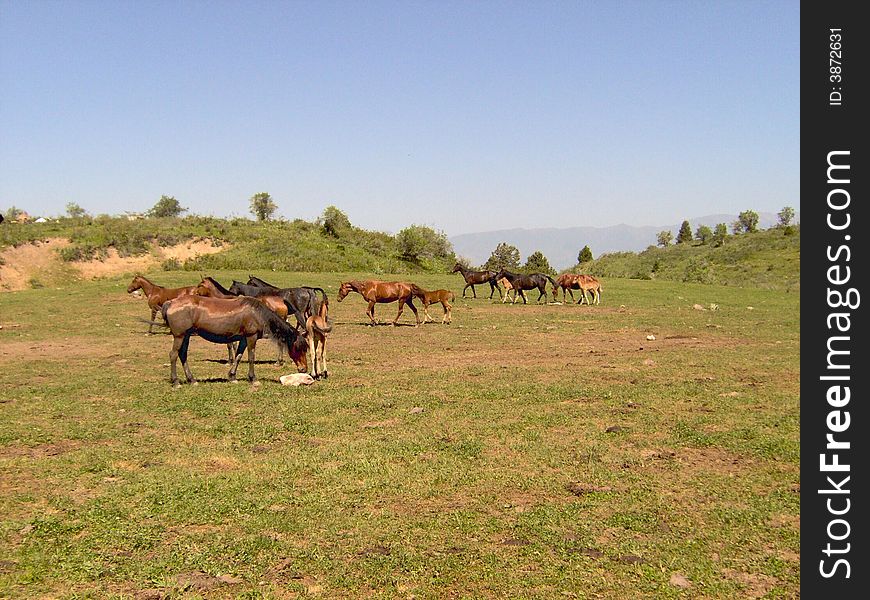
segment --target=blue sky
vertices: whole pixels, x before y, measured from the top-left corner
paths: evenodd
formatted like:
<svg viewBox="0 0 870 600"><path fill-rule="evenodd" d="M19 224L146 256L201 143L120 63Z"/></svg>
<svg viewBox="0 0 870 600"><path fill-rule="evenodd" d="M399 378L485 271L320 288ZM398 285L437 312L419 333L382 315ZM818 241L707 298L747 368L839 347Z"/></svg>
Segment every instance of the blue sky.
<svg viewBox="0 0 870 600"><path fill-rule="evenodd" d="M314 220L330 203L344 210L356 226L394 232L415 222L454 234L507 228L669 224L712 213L775 212L788 205L799 211L799 3L766 1L450 2L64 1L0 0L0 207L16 206L34 214L62 214L70 201L96 214L147 210L165 193L198 214L250 216L247 200L256 192L270 192L284 217Z"/></svg>

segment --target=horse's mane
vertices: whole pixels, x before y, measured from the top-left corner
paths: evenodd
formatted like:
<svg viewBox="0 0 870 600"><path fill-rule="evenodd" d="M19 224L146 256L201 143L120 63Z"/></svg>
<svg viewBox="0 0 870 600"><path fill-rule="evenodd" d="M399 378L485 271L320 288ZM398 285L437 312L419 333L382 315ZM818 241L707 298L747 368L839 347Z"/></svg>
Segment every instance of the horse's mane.
<svg viewBox="0 0 870 600"><path fill-rule="evenodd" d="M213 284L220 292L226 295L233 295L216 280L210 276L203 277L203 279L206 280Z"/></svg>

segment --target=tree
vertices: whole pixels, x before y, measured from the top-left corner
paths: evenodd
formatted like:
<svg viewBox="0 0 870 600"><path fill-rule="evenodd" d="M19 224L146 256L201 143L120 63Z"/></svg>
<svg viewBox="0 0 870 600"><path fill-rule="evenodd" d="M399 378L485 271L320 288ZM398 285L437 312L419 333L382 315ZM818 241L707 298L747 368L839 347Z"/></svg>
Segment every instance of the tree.
<svg viewBox="0 0 870 600"><path fill-rule="evenodd" d="M153 217L177 217L188 209L181 207L179 202L175 197L171 196L162 195L155 205L148 211L148 216Z"/></svg>
<svg viewBox="0 0 870 600"><path fill-rule="evenodd" d="M528 256L522 270L528 273L541 273L549 275L555 275L556 271L550 265L545 255L540 251L536 251Z"/></svg>
<svg viewBox="0 0 870 600"><path fill-rule="evenodd" d="M697 229L695 234L695 238L703 244L709 243L713 237L713 230L709 226L705 225L699 225Z"/></svg>
<svg viewBox="0 0 870 600"><path fill-rule="evenodd" d="M786 227L790 226L793 219L795 215L795 211L791 206L786 206L777 214L778 218L778 227Z"/></svg>
<svg viewBox="0 0 870 600"><path fill-rule="evenodd" d="M585 245L578 255L578 263L582 263L591 262L594 258L591 250L588 245Z"/></svg>
<svg viewBox="0 0 870 600"><path fill-rule="evenodd" d="M259 221L265 221L271 219L272 215L276 211L277 207L270 194L266 192L261 192L253 195L250 199L250 210L252 214L254 214Z"/></svg>
<svg viewBox="0 0 870 600"><path fill-rule="evenodd" d="M664 247L668 247L672 243L673 239L673 234L670 230L660 231L657 237L657 245Z"/></svg>
<svg viewBox="0 0 870 600"><path fill-rule="evenodd" d="M492 270L497 271L502 268L509 269L518 269L520 262L520 255L519 250L514 246L503 242L498 244L496 248L483 266L483 270Z"/></svg>
<svg viewBox="0 0 870 600"><path fill-rule="evenodd" d="M325 208L321 216L317 221L321 228L324 234L329 235L336 238L340 237L341 233L350 230L352 226L346 214L335 206L331 205Z"/></svg>
<svg viewBox="0 0 870 600"><path fill-rule="evenodd" d="M412 225L402 230L397 234L396 239L401 256L406 259L418 261L424 259L448 258L453 256L453 248L445 233L436 231L430 227L419 225Z"/></svg>
<svg viewBox="0 0 870 600"><path fill-rule="evenodd" d="M680 244L685 243L689 243L693 240L693 236L690 225L688 220L684 220L681 225L680 229L677 236L676 243Z"/></svg>
<svg viewBox="0 0 870 600"><path fill-rule="evenodd" d="M22 210L13 205L8 208L5 212L5 217L10 221L14 221L22 214Z"/></svg>
<svg viewBox="0 0 870 600"><path fill-rule="evenodd" d="M720 223L715 226L713 233L713 240L716 246L721 246L724 242L727 235L727 227L725 223Z"/></svg>
<svg viewBox="0 0 870 600"><path fill-rule="evenodd" d="M755 233L758 229L758 213L753 210L745 210L737 216L737 221L740 225L741 229L747 233Z"/></svg>
<svg viewBox="0 0 870 600"><path fill-rule="evenodd" d="M87 212L81 206L74 202L66 203L66 211L69 217L74 218L82 218L87 216Z"/></svg>

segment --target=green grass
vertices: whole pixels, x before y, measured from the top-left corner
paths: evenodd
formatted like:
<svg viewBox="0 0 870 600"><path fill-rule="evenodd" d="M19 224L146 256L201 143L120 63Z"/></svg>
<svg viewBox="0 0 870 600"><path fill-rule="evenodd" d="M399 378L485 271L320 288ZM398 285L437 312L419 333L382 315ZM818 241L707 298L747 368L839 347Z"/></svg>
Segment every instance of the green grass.
<svg viewBox="0 0 870 600"><path fill-rule="evenodd" d="M661 281L605 279L602 306L520 305L457 298L451 326L441 326L438 306L431 309L436 325L367 327L364 301L356 294L336 303L337 284L352 273L253 272L280 285L312 284L327 288L336 325L326 350L331 377L303 389L281 387L276 378L291 370L271 364L276 352L267 342L258 347L260 387L227 383L223 347L194 340L190 367L203 384L170 388L167 335L144 336L145 302L126 294L126 278L0 294L0 490L0 597L134 598L138 597L279 598L312 596L334 598L670 598L799 597L799 295L782 291ZM424 287L462 290L459 275L418 274L412 279ZM154 274L162 285L184 285L199 277L187 271ZM223 281L247 277L248 269L207 273ZM375 309L383 322L395 317L395 303ZM675 572L692 582L687 591L668 583ZM407 307L399 323L414 322ZM692 309L716 303L719 310Z"/></svg>
<svg viewBox="0 0 870 600"><path fill-rule="evenodd" d="M800 291L800 226L786 228L774 228L749 234L729 235L720 247L712 243L703 245L698 242L672 245L666 248L651 247L641 253L621 252L602 255L596 260L573 268L574 273L582 271L609 278L661 279L674 281L785 290L796 292Z"/></svg>

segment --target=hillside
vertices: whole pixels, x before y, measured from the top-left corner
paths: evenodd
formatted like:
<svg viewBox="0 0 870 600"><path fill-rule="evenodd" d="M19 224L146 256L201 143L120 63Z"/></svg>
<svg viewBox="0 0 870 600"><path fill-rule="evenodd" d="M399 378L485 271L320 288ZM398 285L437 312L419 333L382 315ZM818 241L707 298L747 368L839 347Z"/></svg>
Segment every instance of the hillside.
<svg viewBox="0 0 870 600"><path fill-rule="evenodd" d="M481 265L487 260L495 247L503 241L518 248L523 259L536 250L541 251L556 269L563 269L575 263L580 250L587 244L595 256L615 252L639 252L656 242L657 233L666 230L670 231L676 236L682 223L660 226L632 226L623 224L607 227L592 227L588 226L563 228L512 229L473 233L451 236L450 240L457 254L468 259L473 265ZM719 223L731 224L738 219L738 215L715 214L689 219L693 232L701 225L712 227ZM766 229L775 225L779 221L776 214L761 212L759 216L759 228ZM799 212L794 218L799 222Z"/></svg>
<svg viewBox="0 0 870 600"><path fill-rule="evenodd" d="M662 279L675 281L793 290L800 290L800 226L787 229L775 228L748 234L727 236L723 245L677 244L664 248L652 246L640 253L624 252L605 254L593 261L572 267L569 271L590 273L602 277L645 279Z"/></svg>
<svg viewBox="0 0 870 600"><path fill-rule="evenodd" d="M405 256L396 236L349 226L334 235L326 234L319 225L302 220L257 222L246 219L222 219L205 217L130 219L104 216L91 219L64 218L43 223L3 223L0 227L0 289L10 290L55 285L65 281L161 269L197 271L228 270L271 270L280 271L402 273L445 272L454 264L455 256L450 252L434 257L427 255L412 260Z"/></svg>

